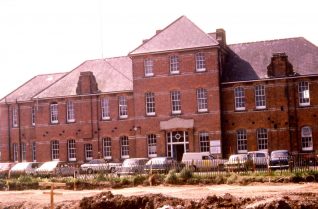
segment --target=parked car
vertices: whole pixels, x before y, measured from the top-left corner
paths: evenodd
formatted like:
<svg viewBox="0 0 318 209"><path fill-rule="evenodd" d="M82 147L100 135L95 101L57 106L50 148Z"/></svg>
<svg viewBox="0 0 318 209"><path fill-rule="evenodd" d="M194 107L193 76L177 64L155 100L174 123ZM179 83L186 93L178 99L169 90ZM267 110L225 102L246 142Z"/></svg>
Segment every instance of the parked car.
<svg viewBox="0 0 318 209"><path fill-rule="evenodd" d="M5 163L0 163L0 177L7 177L9 174L9 172L11 169L16 163L11 162L7 162Z"/></svg>
<svg viewBox="0 0 318 209"><path fill-rule="evenodd" d="M290 164L292 163L292 159L290 154L288 150L276 150L271 152L269 163L269 169L273 170L278 169L286 169L290 168Z"/></svg>
<svg viewBox="0 0 318 209"><path fill-rule="evenodd" d="M21 162L16 164L11 168L10 172L10 176L18 175L29 174L27 175L32 175L34 174L36 169L41 165L41 163L35 162Z"/></svg>
<svg viewBox="0 0 318 209"><path fill-rule="evenodd" d="M224 159L221 159L215 158L208 152L187 152L183 154L182 161L183 164L188 167L193 168L193 170L198 171L202 171L219 170L223 170L224 166L224 163L228 160Z"/></svg>
<svg viewBox="0 0 318 209"><path fill-rule="evenodd" d="M147 164L148 159L146 158L128 158L130 159L125 159L122 164L119 168L117 172L117 176L124 175L139 174L144 173L144 169L146 162Z"/></svg>
<svg viewBox="0 0 318 209"><path fill-rule="evenodd" d="M81 165L80 168L81 172L82 172L90 174L97 172L101 172L114 173L121 165L121 163L110 163L103 159L94 159L90 161Z"/></svg>
<svg viewBox="0 0 318 209"><path fill-rule="evenodd" d="M179 163L171 157L155 157L151 159L145 164L145 170L146 172L161 173L167 173L170 171L168 170L174 169L178 171L180 171L182 168L183 167L181 163Z"/></svg>
<svg viewBox="0 0 318 209"><path fill-rule="evenodd" d="M251 151L247 153L248 157L248 159L252 161L253 165L253 167L258 168L267 168L269 163L269 155L267 151Z"/></svg>
<svg viewBox="0 0 318 209"><path fill-rule="evenodd" d="M235 154L230 156L228 161L226 163L225 161L224 167L226 171L246 171L252 168L252 161L248 159L248 158L247 154Z"/></svg>
<svg viewBox="0 0 318 209"><path fill-rule="evenodd" d="M71 176L76 174L79 173L79 169L77 165L75 164L67 164L66 162L60 161L50 161L43 163L40 167L35 170L35 174L37 175L44 176Z"/></svg>

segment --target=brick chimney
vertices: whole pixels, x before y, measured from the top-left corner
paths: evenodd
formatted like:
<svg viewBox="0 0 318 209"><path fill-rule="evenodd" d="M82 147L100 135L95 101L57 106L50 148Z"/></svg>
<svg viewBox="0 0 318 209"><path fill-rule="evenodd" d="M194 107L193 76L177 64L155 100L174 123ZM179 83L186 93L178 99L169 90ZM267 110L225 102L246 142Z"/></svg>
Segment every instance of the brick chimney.
<svg viewBox="0 0 318 209"><path fill-rule="evenodd" d="M216 39L220 44L221 46L225 46L226 44L226 33L224 29L220 28L221 29L216 29Z"/></svg>
<svg viewBox="0 0 318 209"><path fill-rule="evenodd" d="M288 55L287 57L286 53L273 53L271 60L271 62L267 68L267 73L268 77L280 77L291 76L295 75L292 64L288 61Z"/></svg>
<svg viewBox="0 0 318 209"><path fill-rule="evenodd" d="M76 90L76 92L78 95L93 94L99 92L98 87L95 76L93 74L91 71L84 71L86 72L81 72L79 78Z"/></svg>

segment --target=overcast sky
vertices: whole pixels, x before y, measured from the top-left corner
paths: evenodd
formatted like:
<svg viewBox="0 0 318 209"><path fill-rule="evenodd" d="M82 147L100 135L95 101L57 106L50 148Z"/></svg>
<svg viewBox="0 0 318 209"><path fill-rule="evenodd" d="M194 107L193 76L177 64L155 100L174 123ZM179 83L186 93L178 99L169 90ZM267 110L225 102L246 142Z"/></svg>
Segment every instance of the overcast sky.
<svg viewBox="0 0 318 209"><path fill-rule="evenodd" d="M0 0L0 85L0 99L36 75L70 71L86 60L105 57L124 56L141 44L142 40L149 38L154 35L157 29L162 29L184 14L205 32L214 32L218 27L226 30L228 44L236 43L276 39L302 36L318 46L318 3L314 0L269 0L263 1L255 0L161 0L31 0Z"/></svg>

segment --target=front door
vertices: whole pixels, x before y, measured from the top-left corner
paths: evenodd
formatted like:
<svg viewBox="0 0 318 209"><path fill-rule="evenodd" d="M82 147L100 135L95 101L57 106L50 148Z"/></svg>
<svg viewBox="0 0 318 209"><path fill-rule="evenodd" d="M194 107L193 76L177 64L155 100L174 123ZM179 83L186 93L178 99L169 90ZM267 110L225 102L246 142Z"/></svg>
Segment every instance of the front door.
<svg viewBox="0 0 318 209"><path fill-rule="evenodd" d="M167 156L172 157L176 160L181 161L184 152L188 152L189 150L189 141L188 132L186 131L171 131L173 132L168 132L166 137L167 141Z"/></svg>

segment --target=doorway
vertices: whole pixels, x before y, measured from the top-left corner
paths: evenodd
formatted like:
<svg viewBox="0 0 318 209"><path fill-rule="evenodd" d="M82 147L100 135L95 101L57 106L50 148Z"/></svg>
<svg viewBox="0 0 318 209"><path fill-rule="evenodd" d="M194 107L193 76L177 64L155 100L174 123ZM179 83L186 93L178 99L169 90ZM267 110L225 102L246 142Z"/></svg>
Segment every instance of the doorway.
<svg viewBox="0 0 318 209"><path fill-rule="evenodd" d="M171 157L178 161L181 161L184 152L188 152L189 150L189 141L188 132L186 131L174 131L170 132L167 132L166 138L167 142L167 156Z"/></svg>

